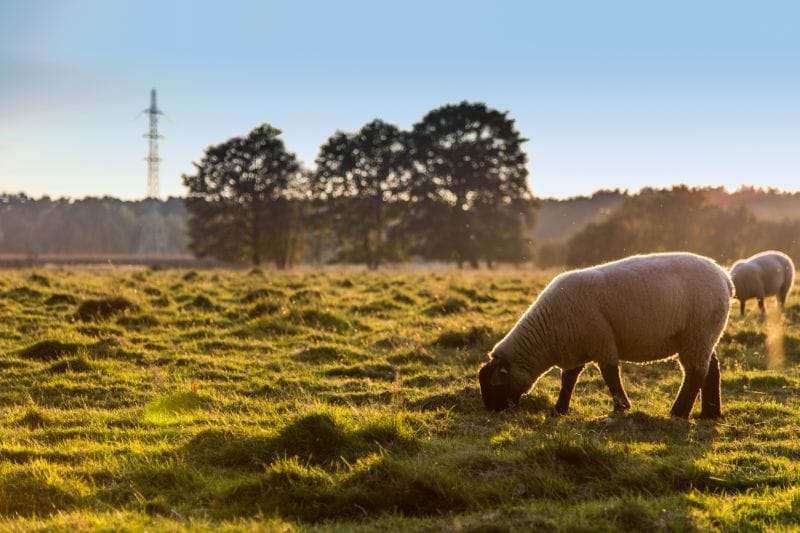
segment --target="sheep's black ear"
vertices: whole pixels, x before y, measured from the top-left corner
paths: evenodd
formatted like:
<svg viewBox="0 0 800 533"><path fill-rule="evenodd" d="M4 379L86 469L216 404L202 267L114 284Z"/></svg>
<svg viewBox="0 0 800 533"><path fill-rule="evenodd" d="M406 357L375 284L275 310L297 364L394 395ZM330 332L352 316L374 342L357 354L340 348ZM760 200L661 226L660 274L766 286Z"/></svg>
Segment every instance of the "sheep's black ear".
<svg viewBox="0 0 800 533"><path fill-rule="evenodd" d="M493 387L507 387L511 380L511 365L506 361L502 359L493 359L482 366L479 376L482 385Z"/></svg>
<svg viewBox="0 0 800 533"><path fill-rule="evenodd" d="M492 372L489 380L489 384L494 387L507 387L510 383L510 366L507 361L500 359L494 359L490 364L492 367Z"/></svg>

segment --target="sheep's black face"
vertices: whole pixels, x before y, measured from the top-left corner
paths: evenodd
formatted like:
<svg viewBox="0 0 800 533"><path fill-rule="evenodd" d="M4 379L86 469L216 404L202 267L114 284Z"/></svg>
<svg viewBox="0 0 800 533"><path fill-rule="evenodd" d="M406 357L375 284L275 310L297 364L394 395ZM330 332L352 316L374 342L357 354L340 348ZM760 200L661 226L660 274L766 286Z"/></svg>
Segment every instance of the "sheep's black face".
<svg viewBox="0 0 800 533"><path fill-rule="evenodd" d="M511 383L510 364L502 359L496 358L483 365L479 372L479 380L482 398L486 408L491 411L501 411L518 402L522 394L513 390Z"/></svg>

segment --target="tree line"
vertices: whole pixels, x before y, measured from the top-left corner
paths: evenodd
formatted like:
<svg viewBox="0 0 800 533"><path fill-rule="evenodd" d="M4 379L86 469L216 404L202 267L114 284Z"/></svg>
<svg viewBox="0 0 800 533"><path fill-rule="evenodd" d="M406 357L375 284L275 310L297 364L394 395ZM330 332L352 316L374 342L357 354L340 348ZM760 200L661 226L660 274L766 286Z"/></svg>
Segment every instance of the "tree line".
<svg viewBox="0 0 800 533"><path fill-rule="evenodd" d="M637 195L628 197L602 221L590 224L567 241L562 251L565 264L570 267L586 266L620 258L633 254L681 250L695 252L715 259L723 265L764 250L775 249L782 251L800 261L800 218L765 219L756 217L752 210L741 203L724 201L736 196L764 197L751 189L720 197L720 189L694 188L677 186L670 189L644 189ZM772 194L779 200L794 199L792 194Z"/></svg>
<svg viewBox="0 0 800 533"><path fill-rule="evenodd" d="M431 110L407 132L376 118L356 132L336 131L319 149L314 171L306 170L280 138L280 131L266 123L245 135L208 147L192 173L186 175L189 247L198 257L213 257L227 262L260 264L270 260L283 269L307 257L313 262L360 262L373 269L383 264L405 260L446 261L477 267L481 261L490 266L498 261L520 263L531 259L535 204L527 183L527 155L522 149L524 140L507 114L478 103L464 102Z"/></svg>
<svg viewBox="0 0 800 533"><path fill-rule="evenodd" d="M164 231L164 254L185 254L187 250L186 215L183 199L174 197L164 201L147 200L139 201L124 201L109 197L72 200L66 198L54 199L47 197L35 199L22 194L7 194L0 194L0 254L19 254L24 255L57 254L73 255L134 254L139 253L143 237L143 222L152 216L154 204L158 207L159 221Z"/></svg>

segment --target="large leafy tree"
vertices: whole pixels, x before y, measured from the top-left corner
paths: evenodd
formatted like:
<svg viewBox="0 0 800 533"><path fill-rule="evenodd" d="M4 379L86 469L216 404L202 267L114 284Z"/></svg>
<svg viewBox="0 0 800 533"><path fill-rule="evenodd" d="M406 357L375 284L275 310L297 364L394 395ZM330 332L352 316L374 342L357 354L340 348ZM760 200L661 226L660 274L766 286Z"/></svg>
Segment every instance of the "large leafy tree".
<svg viewBox="0 0 800 533"><path fill-rule="evenodd" d="M413 127L411 138L412 179L409 189L410 205L405 217L406 227L414 239L416 251L427 258L456 261L460 267L466 262L475 267L482 258L490 265L496 260L519 261L530 258L532 226L534 222L534 204L527 183L527 156L522 149L523 139L506 113L488 108L484 103L462 103L455 105L447 105L431 111Z"/></svg>
<svg viewBox="0 0 800 533"><path fill-rule="evenodd" d="M338 260L364 262L369 268L374 269L387 260L397 259L399 251L396 242L390 239L390 227L395 217L398 196L404 187L403 171L401 163L406 154L405 137L397 127L377 119L365 125L356 133L337 132L321 147L316 162L317 169L310 179L314 197L325 206L320 208L321 222L338 237Z"/></svg>
<svg viewBox="0 0 800 533"><path fill-rule="evenodd" d="M189 246L200 257L211 256L228 262L260 264L266 260L274 260L278 268L287 266L296 252L297 234L299 219L297 212L303 174L301 167L294 154L287 151L279 137L280 131L264 123L244 137L237 137L207 148L200 163L195 163L195 173L183 176L184 185L190 190L187 198Z"/></svg>

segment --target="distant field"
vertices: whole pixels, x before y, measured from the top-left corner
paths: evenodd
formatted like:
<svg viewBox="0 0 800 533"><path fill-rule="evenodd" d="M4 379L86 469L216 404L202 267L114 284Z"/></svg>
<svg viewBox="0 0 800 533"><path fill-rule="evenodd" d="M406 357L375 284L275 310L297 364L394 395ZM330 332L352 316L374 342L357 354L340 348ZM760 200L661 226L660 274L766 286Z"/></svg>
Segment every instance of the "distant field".
<svg viewBox="0 0 800 533"><path fill-rule="evenodd" d="M135 254L0 254L0 269L29 268L47 266L71 266L76 267L101 266L105 267L114 266L146 266L155 265L172 268L206 268L218 266L216 261L208 259L198 259L191 255L157 255Z"/></svg>
<svg viewBox="0 0 800 533"><path fill-rule="evenodd" d="M550 280L548 275L523 272L356 272L293 273L125 270L0 270L0 530L281 530L524 531L547 530L768 530L793 527L800 521L800 289L790 299L783 324L766 328L753 309L744 320L734 313L718 352L722 366L724 419L719 422L669 419L668 411L681 379L676 361L643 366L624 365L623 376L634 407L627 416L608 418L612 404L598 370L589 367L579 381L569 415L555 420L546 414L558 392L558 370L550 371L518 407L498 415L483 410L476 373L488 351Z"/></svg>

